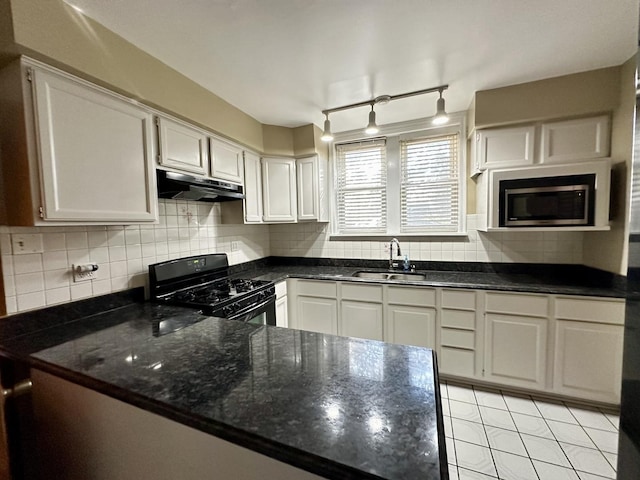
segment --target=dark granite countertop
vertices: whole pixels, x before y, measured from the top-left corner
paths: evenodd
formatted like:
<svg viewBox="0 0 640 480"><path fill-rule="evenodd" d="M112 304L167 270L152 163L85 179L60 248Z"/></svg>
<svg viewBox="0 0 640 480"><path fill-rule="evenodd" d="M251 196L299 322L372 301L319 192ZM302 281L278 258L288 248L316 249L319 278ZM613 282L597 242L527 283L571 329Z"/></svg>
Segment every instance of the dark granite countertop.
<svg viewBox="0 0 640 480"><path fill-rule="evenodd" d="M201 315L194 310L147 303L135 303L57 325L42 325L65 311L46 309L39 318L37 312L21 314L23 325L40 318L31 331L8 325L18 319L9 318L0 333L0 353L56 375L327 478L434 479L446 478L446 463L437 378L432 350L267 326L258 326Z"/></svg>
<svg viewBox="0 0 640 480"><path fill-rule="evenodd" d="M314 259L271 257L268 262L257 262L252 265L247 264L242 272L245 276L278 282L288 278L323 279L327 280L443 287L554 294L624 298L626 290L624 277L577 265L548 266L506 265L495 268L486 268L485 263L480 267L476 264L450 264L443 262L433 265L426 262L419 262L415 271L426 275L426 280L408 281L377 280L352 277L354 273L361 270L388 271L380 266L385 262L375 261L362 261L360 265L350 261L321 262L314 264Z"/></svg>

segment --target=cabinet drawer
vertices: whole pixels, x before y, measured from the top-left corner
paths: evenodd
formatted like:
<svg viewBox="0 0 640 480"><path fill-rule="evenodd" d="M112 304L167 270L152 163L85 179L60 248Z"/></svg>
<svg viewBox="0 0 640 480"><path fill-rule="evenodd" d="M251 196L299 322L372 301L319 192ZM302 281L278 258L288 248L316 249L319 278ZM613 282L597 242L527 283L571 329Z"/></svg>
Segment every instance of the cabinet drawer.
<svg viewBox="0 0 640 480"><path fill-rule="evenodd" d="M476 315L474 311L451 310L443 309L441 315L441 323L443 327L448 327L471 330L475 330L475 323Z"/></svg>
<svg viewBox="0 0 640 480"><path fill-rule="evenodd" d="M344 282L340 284L341 286L341 291L342 299L382 303L382 285L364 285Z"/></svg>
<svg viewBox="0 0 640 480"><path fill-rule="evenodd" d="M541 317L548 317L548 299L546 296L538 295L512 294L487 292L486 295L486 311L490 312Z"/></svg>
<svg viewBox="0 0 640 480"><path fill-rule="evenodd" d="M473 377L475 374L475 352L472 350L453 348L443 346L441 349L439 364L439 369L441 373L469 377Z"/></svg>
<svg viewBox="0 0 640 480"><path fill-rule="evenodd" d="M420 306L435 306L436 302L436 293L435 289L429 288L419 288L400 286L388 286L387 295L388 303L392 304L396 304Z"/></svg>
<svg viewBox="0 0 640 480"><path fill-rule="evenodd" d="M320 297L335 298L337 297L337 286L336 282L328 281L324 282L322 281L298 280L296 286L298 295L303 295Z"/></svg>
<svg viewBox="0 0 640 480"><path fill-rule="evenodd" d="M475 332L466 330L461 330L442 328L441 331L441 344L444 346L474 349L475 345Z"/></svg>
<svg viewBox="0 0 640 480"><path fill-rule="evenodd" d="M625 302L622 300L587 299L577 298L561 298L556 298L555 311L555 317L559 319L564 319L586 321L609 324L624 325Z"/></svg>
<svg viewBox="0 0 640 480"><path fill-rule="evenodd" d="M442 307L446 308L450 308L470 310L475 310L476 306L476 294L474 291L454 290L442 290Z"/></svg>

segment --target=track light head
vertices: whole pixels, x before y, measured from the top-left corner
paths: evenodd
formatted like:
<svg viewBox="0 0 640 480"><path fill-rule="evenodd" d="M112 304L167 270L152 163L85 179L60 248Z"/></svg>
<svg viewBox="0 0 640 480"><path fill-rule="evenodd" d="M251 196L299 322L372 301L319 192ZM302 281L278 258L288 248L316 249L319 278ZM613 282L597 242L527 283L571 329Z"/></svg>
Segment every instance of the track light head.
<svg viewBox="0 0 640 480"><path fill-rule="evenodd" d="M321 137L321 140L325 142L329 142L333 140L334 138L331 132L330 119L329 121L328 114L325 114L324 128L323 133Z"/></svg>
<svg viewBox="0 0 640 480"><path fill-rule="evenodd" d="M365 133L369 135L374 135L378 133L379 129L376 123L376 114L373 107L373 103L371 106L371 110L369 113L369 122L365 130Z"/></svg>
<svg viewBox="0 0 640 480"><path fill-rule="evenodd" d="M439 97L437 101L436 108L436 113L432 121L432 124L437 125L441 125L447 123L449 119L448 115L445 110L445 101L442 95L442 90L439 90Z"/></svg>

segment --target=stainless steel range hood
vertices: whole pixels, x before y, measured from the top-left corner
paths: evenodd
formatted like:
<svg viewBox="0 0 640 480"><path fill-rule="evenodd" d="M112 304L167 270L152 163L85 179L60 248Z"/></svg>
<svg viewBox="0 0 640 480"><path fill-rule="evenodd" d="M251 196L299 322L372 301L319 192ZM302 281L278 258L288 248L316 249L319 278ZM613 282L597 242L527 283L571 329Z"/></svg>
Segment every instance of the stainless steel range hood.
<svg viewBox="0 0 640 480"><path fill-rule="evenodd" d="M159 198L167 198L211 202L217 202L244 199L243 186L212 179L207 179L186 174L161 170L157 170L157 180L158 194Z"/></svg>

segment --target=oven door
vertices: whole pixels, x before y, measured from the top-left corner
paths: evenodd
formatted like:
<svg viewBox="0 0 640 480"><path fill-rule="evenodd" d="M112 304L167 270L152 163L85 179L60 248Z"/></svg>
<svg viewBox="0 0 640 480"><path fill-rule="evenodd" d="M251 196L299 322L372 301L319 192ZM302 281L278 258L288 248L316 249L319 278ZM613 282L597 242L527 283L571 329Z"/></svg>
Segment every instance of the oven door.
<svg viewBox="0 0 640 480"><path fill-rule="evenodd" d="M247 307L226 317L228 319L241 321L247 323L262 325L276 325L276 312L275 307L276 299L276 295L272 295L263 300L259 304L247 306Z"/></svg>

